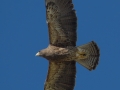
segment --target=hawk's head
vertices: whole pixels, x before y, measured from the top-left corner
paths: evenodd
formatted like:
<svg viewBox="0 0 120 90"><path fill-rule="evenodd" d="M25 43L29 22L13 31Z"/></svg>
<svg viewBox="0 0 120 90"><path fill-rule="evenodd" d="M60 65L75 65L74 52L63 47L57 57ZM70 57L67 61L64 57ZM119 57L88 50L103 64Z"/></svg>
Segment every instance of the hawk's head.
<svg viewBox="0 0 120 90"><path fill-rule="evenodd" d="M46 50L42 49L44 50L42 50L38 52L37 52L35 56L39 56L44 57L46 54Z"/></svg>

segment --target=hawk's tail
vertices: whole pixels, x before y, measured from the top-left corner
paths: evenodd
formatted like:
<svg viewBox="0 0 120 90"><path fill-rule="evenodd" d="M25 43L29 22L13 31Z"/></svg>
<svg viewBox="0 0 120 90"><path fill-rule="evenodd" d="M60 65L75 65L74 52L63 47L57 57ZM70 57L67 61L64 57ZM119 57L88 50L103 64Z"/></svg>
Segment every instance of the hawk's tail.
<svg viewBox="0 0 120 90"><path fill-rule="evenodd" d="M92 42L90 42L87 44L80 46L77 47L78 50L76 54L76 61L85 67L90 70L95 69L98 63L99 59L99 55L100 55L98 46L97 45L93 40Z"/></svg>

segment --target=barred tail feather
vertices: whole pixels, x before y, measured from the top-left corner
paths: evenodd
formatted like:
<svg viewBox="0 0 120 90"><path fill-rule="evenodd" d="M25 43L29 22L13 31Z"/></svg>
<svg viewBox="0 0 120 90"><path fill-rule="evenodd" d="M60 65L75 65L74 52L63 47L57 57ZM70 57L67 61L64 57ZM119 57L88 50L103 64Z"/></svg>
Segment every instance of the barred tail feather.
<svg viewBox="0 0 120 90"><path fill-rule="evenodd" d="M80 46L77 47L78 50L76 54L76 61L85 67L90 70L94 70L98 64L100 53L99 54L99 49L97 45L93 40L92 42L90 42L87 44Z"/></svg>

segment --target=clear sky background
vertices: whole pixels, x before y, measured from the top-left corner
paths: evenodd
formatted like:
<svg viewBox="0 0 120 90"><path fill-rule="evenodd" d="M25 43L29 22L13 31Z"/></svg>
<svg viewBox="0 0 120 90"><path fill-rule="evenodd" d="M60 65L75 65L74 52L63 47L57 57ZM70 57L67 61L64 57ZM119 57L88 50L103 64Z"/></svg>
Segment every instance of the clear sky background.
<svg viewBox="0 0 120 90"><path fill-rule="evenodd" d="M48 37L48 33L46 21L45 0L0 0L0 90L43 90L48 68L48 62L45 58L35 57L35 55L39 50L47 47L49 43ZM100 61L98 67L93 71L89 71L85 68L78 64L77 65L76 84L74 90L120 90L120 0L74 0L73 2L77 14L78 20L78 24L77 33L78 35L77 46L87 43L93 40L97 43L101 51Z"/></svg>

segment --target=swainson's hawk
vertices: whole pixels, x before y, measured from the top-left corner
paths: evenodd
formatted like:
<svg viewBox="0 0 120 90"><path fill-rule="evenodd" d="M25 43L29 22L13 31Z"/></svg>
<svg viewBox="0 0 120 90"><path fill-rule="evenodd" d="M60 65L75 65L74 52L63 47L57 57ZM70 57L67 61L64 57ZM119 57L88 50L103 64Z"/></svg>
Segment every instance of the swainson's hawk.
<svg viewBox="0 0 120 90"><path fill-rule="evenodd" d="M50 43L48 47L47 48L40 51L36 54L36 56L40 56L46 58L49 62L49 68L47 77L45 85L44 90L72 90L74 89L76 73L76 62L80 63L82 65L88 69L91 70L95 69L98 63L99 59L99 49L96 43L93 41L90 42L81 46L76 47L76 43L77 37L76 33L77 23L77 19L75 11L73 8L72 0L45 0L46 2L46 15L48 24L49 34L49 39Z"/></svg>

